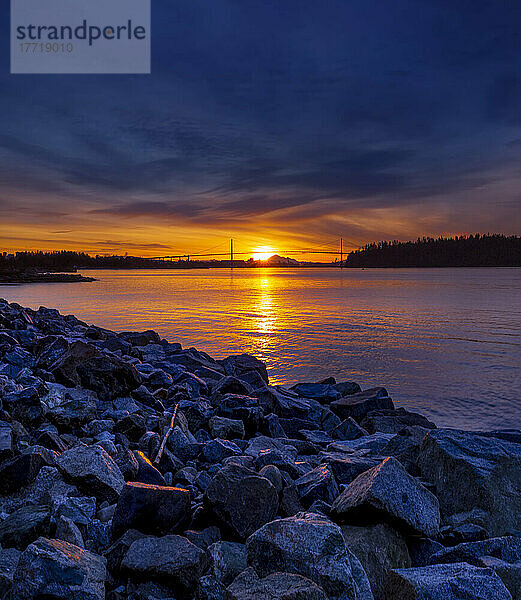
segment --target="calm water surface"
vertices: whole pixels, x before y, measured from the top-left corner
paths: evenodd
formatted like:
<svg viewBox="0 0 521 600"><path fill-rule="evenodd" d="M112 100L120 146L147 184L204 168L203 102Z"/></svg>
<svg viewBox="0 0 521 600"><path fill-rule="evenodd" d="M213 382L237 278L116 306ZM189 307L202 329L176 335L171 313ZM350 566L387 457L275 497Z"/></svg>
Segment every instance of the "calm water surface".
<svg viewBox="0 0 521 600"><path fill-rule="evenodd" d="M353 379L365 387L377 385L386 386L397 404L429 415L440 425L473 429L521 426L521 269L398 269L394 270L278 269L183 271L85 271L99 280L93 283L0 286L0 297L34 308L43 305L71 313L88 322L116 330L154 329L171 341L179 341L186 347L194 346L219 358L246 351L267 362L272 382L314 381L333 374L338 380Z"/></svg>

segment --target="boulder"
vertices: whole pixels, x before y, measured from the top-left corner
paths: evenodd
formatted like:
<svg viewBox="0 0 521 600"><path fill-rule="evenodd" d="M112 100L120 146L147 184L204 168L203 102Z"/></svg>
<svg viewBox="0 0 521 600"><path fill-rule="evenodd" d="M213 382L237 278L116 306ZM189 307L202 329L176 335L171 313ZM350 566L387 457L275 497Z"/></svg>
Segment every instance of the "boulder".
<svg viewBox="0 0 521 600"><path fill-rule="evenodd" d="M225 440L240 439L244 438L245 432L244 424L241 420L229 419L224 417L214 416L209 419L210 432L213 438L220 438Z"/></svg>
<svg viewBox="0 0 521 600"><path fill-rule="evenodd" d="M2 400L5 409L8 411L12 418L20 422L26 427L37 427L43 419L45 407L41 401L39 391L34 387L29 387L17 392L15 392L5 395Z"/></svg>
<svg viewBox="0 0 521 600"><path fill-rule="evenodd" d="M521 599L521 537L506 536L506 537L494 538L476 542L464 543L448 548L441 549L430 557L431 564L463 562L479 567L488 567L493 569L503 582L511 594L513 599Z"/></svg>
<svg viewBox="0 0 521 600"><path fill-rule="evenodd" d="M204 445L202 453L206 460L211 463L222 463L227 458L234 456L240 456L242 453L240 448L234 443L227 440L215 439L208 442Z"/></svg>
<svg viewBox="0 0 521 600"><path fill-rule="evenodd" d="M46 418L58 427L62 427L70 428L77 427L90 422L97 418L97 407L98 399L96 393L90 390L79 388L69 388L57 383L48 383L49 392L42 398L42 402L47 407Z"/></svg>
<svg viewBox="0 0 521 600"><path fill-rule="evenodd" d="M341 452L324 452L320 454L321 461L329 466L333 473L338 484L350 484L356 477L379 464L377 460L358 453L349 454Z"/></svg>
<svg viewBox="0 0 521 600"><path fill-rule="evenodd" d="M423 440L419 455L418 462L423 478L433 484L435 493L439 500L442 514L447 517L456 513L466 512L478 508L486 513L484 525L491 535L499 536L507 534L513 530L521 530L521 445L498 438L481 436L476 434L454 430L440 429L431 431Z"/></svg>
<svg viewBox="0 0 521 600"><path fill-rule="evenodd" d="M389 573L392 569L411 567L411 561L405 540L398 531L386 524L378 524L365 527L345 525L341 526L342 534L348 548L360 561L368 577L375 600L385 600L384 591L385 582Z"/></svg>
<svg viewBox="0 0 521 600"><path fill-rule="evenodd" d="M419 475L418 460L421 445L425 436L429 433L430 430L419 426L410 426L402 429L392 438L382 450L382 456L393 456L413 475Z"/></svg>
<svg viewBox="0 0 521 600"><path fill-rule="evenodd" d="M135 481L153 485L165 486L166 484L165 479L157 468L153 466L150 460L140 451L134 451L134 455L138 465L138 470L135 476Z"/></svg>
<svg viewBox="0 0 521 600"><path fill-rule="evenodd" d="M334 438L324 431L318 430L308 430L302 429L298 433L302 438L311 443L317 445L326 445L332 443L334 440Z"/></svg>
<svg viewBox="0 0 521 600"><path fill-rule="evenodd" d="M23 454L7 461L3 462L0 466L0 494L10 494L19 490L29 485L36 479L41 468L47 464L47 461L41 452Z"/></svg>
<svg viewBox="0 0 521 600"><path fill-rule="evenodd" d="M71 520L78 525L87 525L94 519L96 511L96 498L92 497L72 496L74 497L63 498L56 502L55 503L57 516L63 516ZM52 489L50 493L52 495Z"/></svg>
<svg viewBox="0 0 521 600"><path fill-rule="evenodd" d="M53 451L60 453L70 448L70 446L63 441L58 434L51 431L36 431L33 437L34 444L38 445Z"/></svg>
<svg viewBox="0 0 521 600"><path fill-rule="evenodd" d="M148 330L143 332L121 332L117 334L118 337L133 346L145 346L149 344L160 344L160 338L156 331Z"/></svg>
<svg viewBox="0 0 521 600"><path fill-rule="evenodd" d="M132 543L147 536L139 531L133 529L129 529L108 548L104 553L107 560L107 566L109 570L114 573L119 573L121 567L121 563L126 553L129 549Z"/></svg>
<svg viewBox="0 0 521 600"><path fill-rule="evenodd" d="M512 597L499 577L490 569L474 567L466 563L454 563L456 564L438 565L406 569L398 569L390 572L385 588L385 600L512 600Z"/></svg>
<svg viewBox="0 0 521 600"><path fill-rule="evenodd" d="M207 550L209 546L221 540L221 533L219 528L215 526L209 526L199 531L195 530L189 530L184 532L184 537L185 537L194 544L204 550Z"/></svg>
<svg viewBox="0 0 521 600"><path fill-rule="evenodd" d="M309 507L315 500L322 500L328 503L332 503L339 494L339 489L332 471L329 466L325 464L321 464L310 472L297 479L294 483L300 496L301 501L304 507Z"/></svg>
<svg viewBox="0 0 521 600"><path fill-rule="evenodd" d="M317 400L322 403L328 403L338 399L341 397L341 393L331 384L323 383L299 383L289 388L300 396L306 398Z"/></svg>
<svg viewBox="0 0 521 600"><path fill-rule="evenodd" d="M381 458L383 456L383 450L385 447L394 436L394 434L389 434L377 432L377 433L364 436L351 440L337 440L330 444L327 448L328 451L341 452L353 454L357 452L368 457Z"/></svg>
<svg viewBox="0 0 521 600"><path fill-rule="evenodd" d="M440 543L429 538L424 538L412 537L408 539L408 548L411 559L411 567L420 567L429 565L431 561L431 557L439 551L444 549L444 546Z"/></svg>
<svg viewBox="0 0 521 600"><path fill-rule="evenodd" d="M243 539L274 518L277 512L278 504L278 495L276 490L269 480L242 466L230 464L217 471L205 493L206 502L211 506L215 514L242 539Z"/></svg>
<svg viewBox="0 0 521 600"><path fill-rule="evenodd" d="M358 560L347 548L339 527L321 515L309 513L300 513L296 516L274 521L266 524L247 539L248 564L253 567L260 578L278 572L293 573L310 579L324 590L329 600L338 600L349 598L356 600L372 600L372 595L367 577Z"/></svg>
<svg viewBox="0 0 521 600"><path fill-rule="evenodd" d="M268 384L269 382L266 364L255 357L247 354L229 356L220 362L223 367L227 375L231 375L243 380L248 381L252 372L257 373L261 378L264 383Z"/></svg>
<svg viewBox="0 0 521 600"><path fill-rule="evenodd" d="M369 412L363 420L361 424L369 433L381 432L388 433L397 433L405 427L410 427L414 426L421 427L425 429L435 429L436 425L420 414L407 411L403 408L393 410L377 410Z"/></svg>
<svg viewBox="0 0 521 600"><path fill-rule="evenodd" d="M49 368L58 382L70 387L79 386L96 391L101 400L111 400L119 396L125 396L141 384L141 378L134 366L112 355L104 354L92 345L81 341L73 342L67 351Z"/></svg>
<svg viewBox="0 0 521 600"><path fill-rule="evenodd" d="M14 575L12 596L18 600L39 600L46 598L57 600L105 600L106 560L101 557L64 541L39 538L22 553Z"/></svg>
<svg viewBox="0 0 521 600"><path fill-rule="evenodd" d="M208 562L206 553L183 536L169 535L160 538L148 537L142 538L133 542L124 557L121 565L123 570L127 572L130 577L136 577L164 580L187 589L193 589L206 569Z"/></svg>
<svg viewBox="0 0 521 600"><path fill-rule="evenodd" d="M283 485L283 481L282 476L280 470L276 466L272 465L266 465L259 470L259 475L269 480L275 488L278 494L282 491Z"/></svg>
<svg viewBox="0 0 521 600"><path fill-rule="evenodd" d="M246 548L244 544L225 541L219 541L209 546L208 551L210 558L210 573L225 585L229 585L235 578L238 575L247 568L247 557Z"/></svg>
<svg viewBox="0 0 521 600"><path fill-rule="evenodd" d="M197 457L201 450L200 445L188 430L186 433L177 425L170 434L167 441L168 448L172 451L172 453L182 461L186 461Z"/></svg>
<svg viewBox="0 0 521 600"><path fill-rule="evenodd" d="M352 418L359 422L371 411L385 409L394 409L394 405L385 388L381 387L377 387L343 397L330 403L330 409L342 419Z"/></svg>
<svg viewBox="0 0 521 600"><path fill-rule="evenodd" d="M83 537L77 525L69 518L62 516L57 519L55 537L58 539L68 542L81 548L85 548Z"/></svg>
<svg viewBox="0 0 521 600"><path fill-rule="evenodd" d="M309 401L300 397L295 393L281 386L261 388L255 391L254 396L258 398L259 403L263 407L263 411L267 413L273 413L282 418L291 419L295 418L306 419L311 409L311 405Z"/></svg>
<svg viewBox="0 0 521 600"><path fill-rule="evenodd" d="M97 446L77 446L62 453L56 460L56 465L66 478L70 479L81 489L102 501L106 499L109 503L117 501L125 482L124 478L119 468L112 458L101 447Z"/></svg>
<svg viewBox="0 0 521 600"><path fill-rule="evenodd" d="M126 416L119 420L115 425L113 431L116 433L123 434L130 442L136 442L144 435L147 430L145 417L137 412Z"/></svg>
<svg viewBox="0 0 521 600"><path fill-rule="evenodd" d="M114 460L121 472L126 482L127 481L132 481L136 480L140 465L134 452L126 448L120 447L115 456L114 455Z"/></svg>
<svg viewBox="0 0 521 600"><path fill-rule="evenodd" d="M259 579L253 568L249 568L239 575L227 589L226 600L327 600L327 596L321 588L307 578L295 574L283 573L275 573Z"/></svg>
<svg viewBox="0 0 521 600"><path fill-rule="evenodd" d="M368 434L368 432L357 423L352 417L347 417L349 418L343 420L330 431L330 435L334 438L340 440L353 440Z"/></svg>
<svg viewBox="0 0 521 600"><path fill-rule="evenodd" d="M50 532L51 521L51 514L48 506L34 505L28 505L20 508L8 516L5 520L0 523L0 543L3 548L9 548L13 547L19 550L24 550L32 542L41 536L48 536Z"/></svg>
<svg viewBox="0 0 521 600"><path fill-rule="evenodd" d="M346 381L344 382L334 383L334 388L339 391L342 397L352 395L358 393L362 391L360 385L355 382L351 381Z"/></svg>
<svg viewBox="0 0 521 600"><path fill-rule="evenodd" d="M212 385L212 394L214 402L218 402L220 397L226 394L250 395L253 389L249 384L242 380L232 376L225 376Z"/></svg>
<svg viewBox="0 0 521 600"><path fill-rule="evenodd" d="M113 537L117 538L129 529L135 529L146 534L162 535L178 531L189 522L191 516L190 507L190 494L188 490L175 487L168 487L134 482L125 484L118 501L112 521L112 529Z"/></svg>
<svg viewBox="0 0 521 600"><path fill-rule="evenodd" d="M379 465L360 475L350 484L346 488L333 504L332 514L343 520L352 521L360 517L382 519L418 533L430 536L436 535L439 529L440 519L439 505L437 498L413 477L407 473L402 465L394 458L388 457Z"/></svg>
<svg viewBox="0 0 521 600"><path fill-rule="evenodd" d="M235 420L241 420L244 424L246 432L250 435L254 434L261 427L263 420L263 412L258 399L246 396L233 394L226 394L219 403L217 407L217 415Z"/></svg>

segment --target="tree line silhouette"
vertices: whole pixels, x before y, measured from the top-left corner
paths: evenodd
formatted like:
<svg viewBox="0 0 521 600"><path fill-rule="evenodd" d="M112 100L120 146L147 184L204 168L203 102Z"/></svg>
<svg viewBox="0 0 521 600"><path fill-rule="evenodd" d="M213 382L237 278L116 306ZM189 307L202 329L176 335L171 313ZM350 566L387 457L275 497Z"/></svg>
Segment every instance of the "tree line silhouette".
<svg viewBox="0 0 521 600"><path fill-rule="evenodd" d="M33 268L55 271L73 270L77 268L111 268L115 269L122 268L152 268L161 266L160 261L145 258L114 256L91 256L85 252L65 251L54 251L50 252L36 251L25 251L10 255L6 253L0 253L0 269L21 271Z"/></svg>
<svg viewBox="0 0 521 600"><path fill-rule="evenodd" d="M452 267L521 266L521 237L496 234L477 234L451 237L424 237L410 242L392 241L384 241L369 244L349 254L343 263L345 267L395 267ZM79 268L122 269L151 268L204 268L227 265L229 261L196 261L198 260L167 262L146 258L127 256L92 256L84 252L66 251L45 252L41 251L25 251L10 255L0 252L0 271L23 271L31 268L52 271L64 271ZM235 266L248 266L245 261L234 261Z"/></svg>
<svg viewBox="0 0 521 600"><path fill-rule="evenodd" d="M451 237L440 237L436 238L426 237L419 238L415 241L404 242L398 241L385 241L369 244L358 250L351 252L347 257L344 263L345 267L377 267L390 268L413 267L470 267L521 266L521 237L498 234L477 234Z"/></svg>

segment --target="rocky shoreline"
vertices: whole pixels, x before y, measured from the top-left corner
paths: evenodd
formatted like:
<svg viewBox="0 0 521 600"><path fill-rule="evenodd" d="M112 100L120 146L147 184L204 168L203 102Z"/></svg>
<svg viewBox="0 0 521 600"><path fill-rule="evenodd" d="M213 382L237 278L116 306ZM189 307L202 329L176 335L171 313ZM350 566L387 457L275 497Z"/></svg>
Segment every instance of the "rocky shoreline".
<svg viewBox="0 0 521 600"><path fill-rule="evenodd" d="M161 600L521 600L521 435L520 431L470 432L438 428L422 415L397 408L382 386L363 391L355 382L324 381L287 386L270 386L265 364L246 354L216 361L205 353L162 340L154 331L114 333L44 307L34 311L0 299L0 598L19 600Z"/></svg>
<svg viewBox="0 0 521 600"><path fill-rule="evenodd" d="M89 277L76 273L63 273L43 272L36 269L30 269L23 271L0 271L0 284L8 284L12 285L28 283L67 283L90 282L95 281L95 278Z"/></svg>

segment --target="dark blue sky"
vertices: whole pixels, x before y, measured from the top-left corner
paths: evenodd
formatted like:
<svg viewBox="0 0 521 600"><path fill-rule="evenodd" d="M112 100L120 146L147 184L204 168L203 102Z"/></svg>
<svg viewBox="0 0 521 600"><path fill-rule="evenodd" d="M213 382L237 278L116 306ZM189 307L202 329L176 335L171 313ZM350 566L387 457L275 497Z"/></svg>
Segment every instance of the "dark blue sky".
<svg viewBox="0 0 521 600"><path fill-rule="evenodd" d="M9 74L9 16L5 1L0 11L2 31L0 72L0 237L6 247L44 246L156 252L164 247L200 249L233 233L246 248L255 243L307 246L343 235L355 245L380 238L410 238L418 235L483 231L521 233L521 5L520 1L448 0L324 0L153 0L152 76L22 76Z"/></svg>

